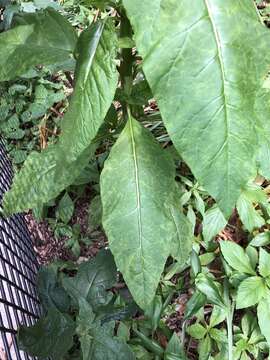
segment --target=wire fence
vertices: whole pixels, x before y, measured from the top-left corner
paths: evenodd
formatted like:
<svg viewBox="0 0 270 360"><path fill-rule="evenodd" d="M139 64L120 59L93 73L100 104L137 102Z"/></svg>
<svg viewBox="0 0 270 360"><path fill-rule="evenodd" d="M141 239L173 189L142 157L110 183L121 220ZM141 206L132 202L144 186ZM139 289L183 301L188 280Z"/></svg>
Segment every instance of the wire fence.
<svg viewBox="0 0 270 360"><path fill-rule="evenodd" d="M16 215L6 219L0 217L0 360L27 360L32 359L29 355L19 350L16 341L16 331L20 325L29 325L34 324L36 320L40 315L40 306L37 295L36 286L36 279L38 267L37 261L34 253L30 236L22 215ZM8 190L11 184L13 174L11 164L5 152L3 143L0 138L0 205L4 192Z"/></svg>

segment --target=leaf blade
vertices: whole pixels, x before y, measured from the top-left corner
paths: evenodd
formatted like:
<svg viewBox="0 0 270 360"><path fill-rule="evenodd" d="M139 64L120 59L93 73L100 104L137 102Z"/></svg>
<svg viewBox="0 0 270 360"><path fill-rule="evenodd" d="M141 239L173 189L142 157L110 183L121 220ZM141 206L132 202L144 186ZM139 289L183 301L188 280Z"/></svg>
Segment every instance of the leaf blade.
<svg viewBox="0 0 270 360"><path fill-rule="evenodd" d="M177 149L203 187L214 197L226 218L230 215L240 194L241 189L256 172L255 157L257 142L254 125L254 96L260 87L263 77L267 71L265 56L266 42L256 41L260 35L268 37L266 30L259 22L253 3L230 0L226 4L212 0L201 0L196 3L196 9L191 9L188 1L174 1L160 2L144 1L124 0L123 3L134 29L136 43L144 61L143 66L146 77L158 102L165 125ZM242 47L242 37L247 37L247 26L249 26L248 37L249 41ZM242 62L238 59L243 57L244 52L250 62ZM239 22L239 12L245 13L246 17ZM254 73L252 64L261 63ZM149 25L149 31L145 33L145 19ZM238 25L237 36L234 27L236 21ZM147 15L147 19L141 17L141 11ZM246 101L251 96L249 105ZM204 39L199 35L204 33Z"/></svg>

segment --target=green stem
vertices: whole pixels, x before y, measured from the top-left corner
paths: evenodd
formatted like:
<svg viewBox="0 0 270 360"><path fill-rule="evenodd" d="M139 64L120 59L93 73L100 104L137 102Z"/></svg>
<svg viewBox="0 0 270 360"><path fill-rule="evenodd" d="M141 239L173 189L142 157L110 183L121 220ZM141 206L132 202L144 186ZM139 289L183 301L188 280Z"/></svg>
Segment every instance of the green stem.
<svg viewBox="0 0 270 360"><path fill-rule="evenodd" d="M131 48L123 48L121 54L121 63L119 71L120 73L121 86L126 96L129 96L131 92L133 81L133 61L134 59ZM121 14L120 37L132 37L132 27L124 11ZM122 102L123 114L126 119L127 117L127 104L124 102Z"/></svg>
<svg viewBox="0 0 270 360"><path fill-rule="evenodd" d="M227 330L228 336L227 334L228 340L228 360L233 360L233 321L234 307L234 303L232 303L229 308L227 315Z"/></svg>

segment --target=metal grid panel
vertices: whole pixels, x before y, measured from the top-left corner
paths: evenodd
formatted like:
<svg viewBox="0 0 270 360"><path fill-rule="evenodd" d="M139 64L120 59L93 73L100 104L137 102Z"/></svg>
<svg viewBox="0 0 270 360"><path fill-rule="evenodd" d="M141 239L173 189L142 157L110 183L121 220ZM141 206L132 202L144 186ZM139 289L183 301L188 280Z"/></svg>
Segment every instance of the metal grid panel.
<svg viewBox="0 0 270 360"><path fill-rule="evenodd" d="M20 324L27 325L33 324L40 315L40 305L37 297L36 286L36 278L38 266L31 242L30 235L26 226L22 215L15 215L8 219L2 219L0 216L0 360L27 360L31 359L28 355L18 349L16 342L16 330ZM0 138L0 204L4 193L11 185L12 175L11 164L5 153L3 144Z"/></svg>

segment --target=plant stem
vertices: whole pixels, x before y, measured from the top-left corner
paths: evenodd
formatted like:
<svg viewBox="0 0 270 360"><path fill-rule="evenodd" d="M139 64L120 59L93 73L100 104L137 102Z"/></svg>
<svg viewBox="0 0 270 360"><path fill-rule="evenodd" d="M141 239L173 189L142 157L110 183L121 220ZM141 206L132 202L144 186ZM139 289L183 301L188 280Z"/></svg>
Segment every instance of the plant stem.
<svg viewBox="0 0 270 360"><path fill-rule="evenodd" d="M133 80L133 59L132 48L123 48L121 54L121 64L119 69L121 82L121 86L126 96L129 96L131 92ZM132 37L132 28L130 23L124 11L121 14L120 37ZM122 102L123 114L124 117L127 117L127 104L124 102Z"/></svg>
<svg viewBox="0 0 270 360"><path fill-rule="evenodd" d="M234 307L234 303L232 303L229 308L227 315L227 321L228 345L228 360L233 360L233 321Z"/></svg>

